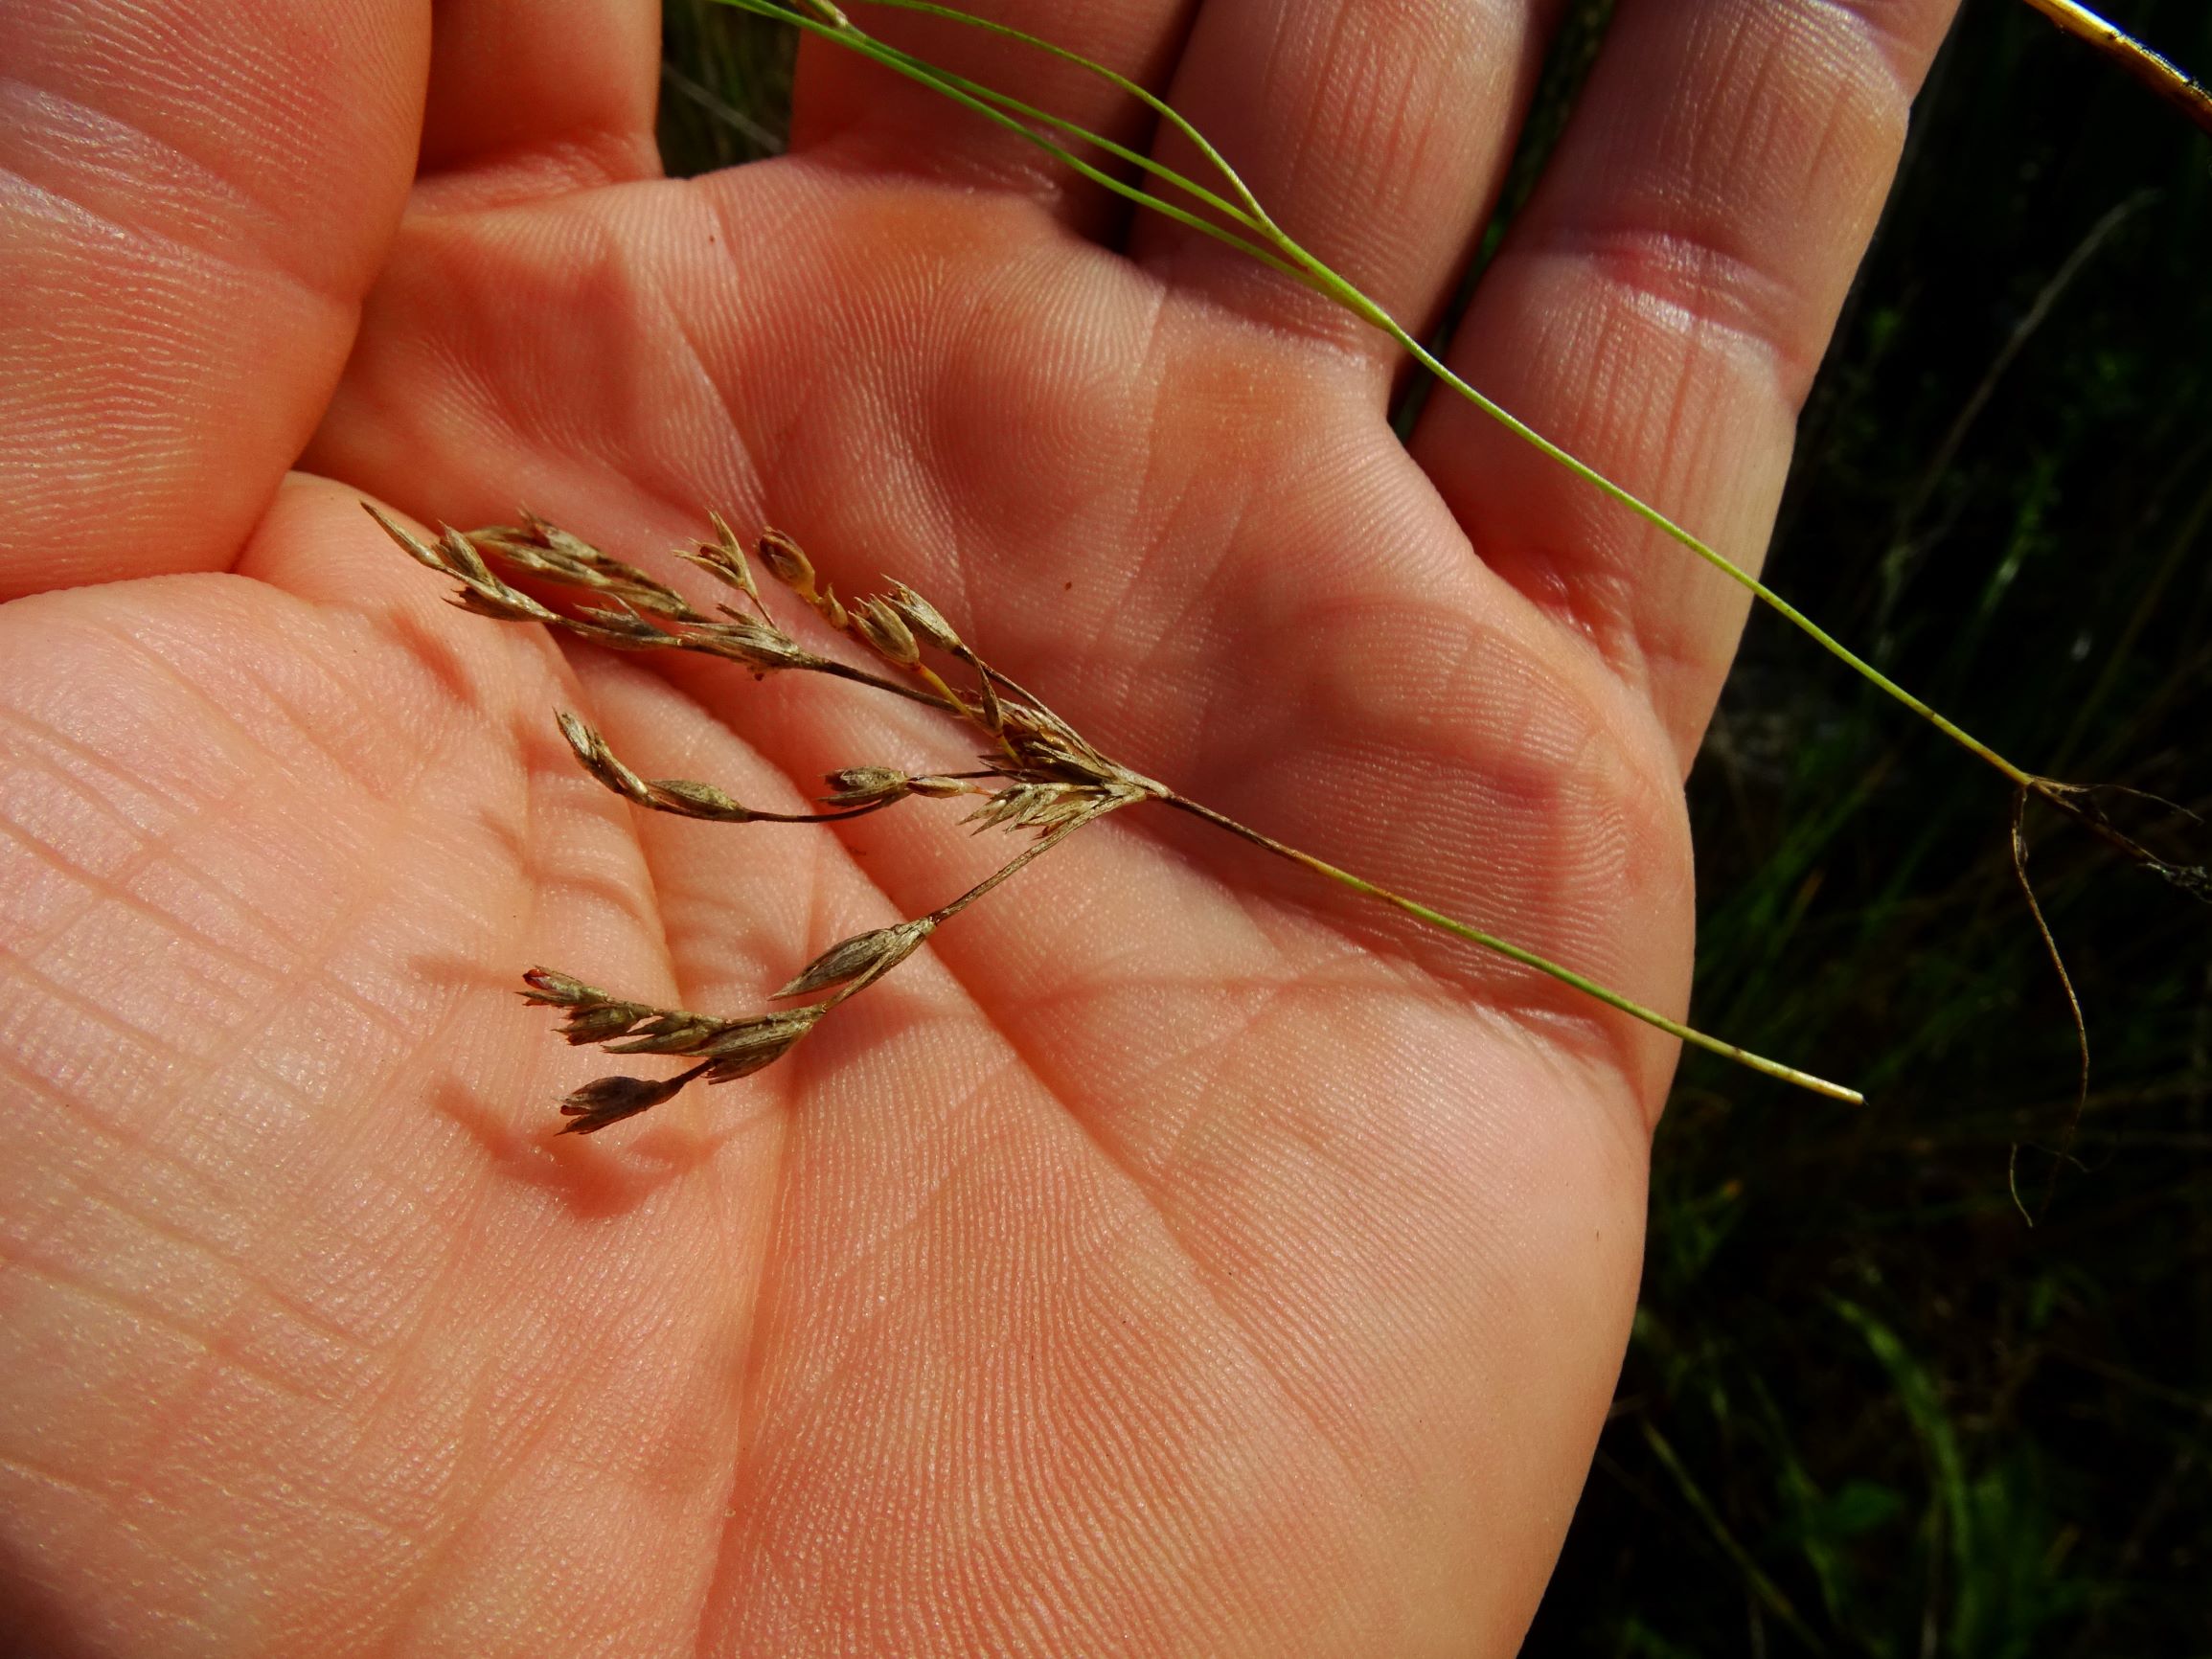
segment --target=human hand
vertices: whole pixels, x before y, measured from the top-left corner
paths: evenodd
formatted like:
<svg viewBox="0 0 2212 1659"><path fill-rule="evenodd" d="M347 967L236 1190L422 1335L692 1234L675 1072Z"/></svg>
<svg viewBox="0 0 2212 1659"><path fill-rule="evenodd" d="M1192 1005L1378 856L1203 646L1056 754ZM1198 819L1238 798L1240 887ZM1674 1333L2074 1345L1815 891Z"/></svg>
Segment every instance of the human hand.
<svg viewBox="0 0 2212 1659"><path fill-rule="evenodd" d="M844 830L712 827L633 812L577 770L550 716L580 708L629 761L789 811L830 767L957 757L929 716L841 687L575 649L455 612L357 510L364 491L428 521L506 519L519 502L628 557L699 533L705 508L791 530L846 591L901 577L1118 758L1256 826L1676 1011L1686 994L1693 894L1679 786L1742 623L1735 590L1458 406L1433 405L1408 449L1388 431L1385 345L1274 274L1111 204L922 91L824 52L804 61L791 157L689 183L652 176L656 9L627 0L465 0L331 8L286 0L240 15L51 5L0 14L10 93L0 575L0 1554L22 1653L1504 1653L1525 1630L1586 1470L1634 1305L1647 1147L1673 1045L1552 984L1409 929L1198 826L1127 810L1028 869L775 1068L587 1139L555 1140L551 1100L604 1070L513 995L536 962L642 999L741 1013L830 940L937 905L1006 854L914 802ZM1766 539L1799 401L1873 221L1948 1L1624 0L1576 123L1458 330L1453 366L1540 429L1747 562ZM1170 88L1289 231L1411 324L1437 314L1487 211L1556 6L1009 0L992 11ZM934 58L1132 137L1126 108L1014 49L881 19Z"/></svg>

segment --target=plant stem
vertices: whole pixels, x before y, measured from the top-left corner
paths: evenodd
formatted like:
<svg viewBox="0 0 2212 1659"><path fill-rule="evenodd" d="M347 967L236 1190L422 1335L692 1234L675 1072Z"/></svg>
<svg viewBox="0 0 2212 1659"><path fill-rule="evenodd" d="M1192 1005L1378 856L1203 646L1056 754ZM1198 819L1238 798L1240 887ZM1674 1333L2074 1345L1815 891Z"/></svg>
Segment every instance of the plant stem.
<svg viewBox="0 0 2212 1659"><path fill-rule="evenodd" d="M1379 899L1422 921L1549 976L1585 994L1684 1041L1767 1075L1831 1098L1852 1103L1864 1103L1859 1092L1719 1039L1645 1007L1571 969L1278 841L1184 796L1168 794L1165 803L1228 831L1266 851L1362 895Z"/></svg>
<svg viewBox="0 0 2212 1659"><path fill-rule="evenodd" d="M926 920L933 924L939 924L952 918L1083 826L1079 823L1048 832L999 869L969 890L930 914Z"/></svg>
<svg viewBox="0 0 2212 1659"><path fill-rule="evenodd" d="M1841 643L1763 581L1684 527L1485 396L1452 371L1383 308L1279 228L1220 152L1165 101L1107 67L1041 37L927 0L870 0L876 4L949 20L1015 40L1084 69L1137 99L1188 138L1232 189L1242 208L1163 165L1093 132L880 42L837 13L835 22L793 10L779 0L720 0L741 10L778 18L853 50L933 89L1015 133L1103 187L1286 272L1390 337L1443 384L1534 448L1737 582L1846 667L2014 783L2049 799L2046 781L2018 765L1922 700ZM1049 125L1136 166L1220 214L1251 236L1239 235L1102 170L1023 123L1016 114ZM2031 0L2031 4L2057 6L2069 0Z"/></svg>
<svg viewBox="0 0 2212 1659"><path fill-rule="evenodd" d="M893 693L906 699L945 712L965 716L966 712L957 702L920 688L885 677L825 657L803 670L821 673Z"/></svg>
<svg viewBox="0 0 2212 1659"><path fill-rule="evenodd" d="M2064 32L2086 42L2148 89L2184 112L2199 127L2212 133L2212 92L2173 62L2073 0L2025 0L2026 4Z"/></svg>

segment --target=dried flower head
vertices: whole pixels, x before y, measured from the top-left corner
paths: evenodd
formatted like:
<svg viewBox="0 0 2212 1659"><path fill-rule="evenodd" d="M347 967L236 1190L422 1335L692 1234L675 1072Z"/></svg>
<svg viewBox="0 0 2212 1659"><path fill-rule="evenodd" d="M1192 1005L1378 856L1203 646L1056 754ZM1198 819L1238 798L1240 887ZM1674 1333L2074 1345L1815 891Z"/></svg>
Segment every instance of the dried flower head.
<svg viewBox="0 0 2212 1659"><path fill-rule="evenodd" d="M577 979L538 967L525 975L527 1000L563 1010L562 1036L618 1053L678 1056L697 1063L669 1080L604 1077L565 1098L566 1132L589 1133L650 1108L698 1079L716 1083L748 1076L787 1055L832 1010L900 966L940 926L1083 827L1123 807L1153 799L1180 808L1293 862L1557 977L1678 1035L1830 1093L1844 1093L1641 1009L1574 974L1251 830L1112 761L1032 693L981 658L924 598L902 582L846 608L791 536L770 529L755 546L763 566L831 628L858 640L894 672L888 676L807 650L767 613L733 531L717 515L714 538L680 556L744 596L754 608L702 615L672 588L533 515L520 527L445 533L433 547L371 506L374 518L413 558L459 583L455 602L488 617L547 624L622 649L675 648L719 656L762 673L789 669L843 679L935 708L991 740L978 773L919 775L885 765L850 766L827 774L826 813L771 813L748 807L712 783L645 778L615 755L600 733L572 712L556 715L565 739L590 776L628 801L654 810L718 822L838 823L913 798L985 797L966 820L977 830L1031 830L1038 838L994 872L928 915L870 930L831 944L775 994L777 1000L829 994L805 1006L730 1019L619 999ZM493 567L495 562L523 576L589 592L598 602L566 616L513 587ZM924 646L948 658L954 685L923 660Z"/></svg>
<svg viewBox="0 0 2212 1659"><path fill-rule="evenodd" d="M490 527L467 533L462 537L481 556L496 557L513 568L546 580L603 593L639 610L678 617L691 614L691 607L680 594L627 562L608 557L581 538L528 512L521 527Z"/></svg>
<svg viewBox="0 0 2212 1659"><path fill-rule="evenodd" d="M734 533L718 512L710 512L709 517L716 534L715 541L698 543L695 551L684 552L678 556L745 595L757 608L762 605L761 596L753 580L749 564Z"/></svg>
<svg viewBox="0 0 2212 1659"><path fill-rule="evenodd" d="M645 780L617 758L598 732L569 711L557 711L556 720L566 741L589 773L610 790L643 807L677 815L720 822L745 823L766 815L752 811L714 784L677 779Z"/></svg>
<svg viewBox="0 0 2212 1659"><path fill-rule="evenodd" d="M898 611L882 597L870 597L852 609L853 620L865 642L887 661L903 668L915 667L922 660L919 645Z"/></svg>
<svg viewBox="0 0 2212 1659"><path fill-rule="evenodd" d="M658 1081L624 1076L604 1076L565 1096L559 1104L559 1112L569 1120L558 1133L589 1134L646 1110L673 1097L709 1068L701 1066L672 1079Z"/></svg>
<svg viewBox="0 0 2212 1659"><path fill-rule="evenodd" d="M815 597L813 566L796 541L781 531L767 528L756 542L756 555L773 577L808 603L812 603Z"/></svg>
<svg viewBox="0 0 2212 1659"><path fill-rule="evenodd" d="M877 929L841 941L821 953L789 982L772 995L778 1000L810 994L848 984L855 990L904 961L935 928L935 919L926 917Z"/></svg>
<svg viewBox="0 0 2212 1659"><path fill-rule="evenodd" d="M914 781L905 773L893 768L878 766L847 767L826 775L825 780L832 792L820 798L825 805L856 806L889 802L910 792Z"/></svg>
<svg viewBox="0 0 2212 1659"><path fill-rule="evenodd" d="M895 582L883 602L896 611L915 635L939 649L957 656L966 655L967 648L934 606L905 584Z"/></svg>
<svg viewBox="0 0 2212 1659"><path fill-rule="evenodd" d="M657 1008L618 999L571 976L540 967L525 973L525 1000L568 1011L561 1034L573 1044L599 1043L610 1054L663 1054L693 1058L700 1062L674 1078L660 1081L619 1076L599 1079L563 1099L559 1109L572 1120L560 1132L587 1134L662 1102L696 1079L715 1083L746 1077L784 1057L810 1033L833 1002L734 1019L718 1019L680 1010Z"/></svg>

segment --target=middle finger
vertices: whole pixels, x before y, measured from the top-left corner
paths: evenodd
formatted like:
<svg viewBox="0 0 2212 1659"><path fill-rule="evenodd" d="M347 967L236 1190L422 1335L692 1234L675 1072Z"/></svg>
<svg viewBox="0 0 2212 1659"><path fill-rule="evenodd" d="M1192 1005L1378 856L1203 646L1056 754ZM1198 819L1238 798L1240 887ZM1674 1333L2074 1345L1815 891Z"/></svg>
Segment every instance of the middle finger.
<svg viewBox="0 0 2212 1659"><path fill-rule="evenodd" d="M885 171L915 171L1034 195L1063 220L1087 235L1105 234L1121 216L1109 193L1078 177L1023 139L929 89L838 46L809 40L801 54L793 104L792 151L798 153L832 145ZM1150 114L1108 82L1017 41L957 23L880 6L854 6L853 20L870 34L934 65L1012 95L1122 143L1142 148L1150 130ZM1165 84L1182 38L1191 0L1087 0L1078 8L1048 0L968 0L964 9L1075 51L1149 87Z"/></svg>
<svg viewBox="0 0 2212 1659"><path fill-rule="evenodd" d="M1174 104L1224 155L1282 228L1420 334L1444 303L1495 196L1562 0L1208 0L1195 24L1170 96ZM1334 310L1329 301L1243 255L1173 222L1153 219L1137 225L1132 251L1170 282L1276 326L1340 330L1382 367L1396 350L1383 337ZM1164 161L1204 183L1202 163L1171 132L1159 148Z"/></svg>

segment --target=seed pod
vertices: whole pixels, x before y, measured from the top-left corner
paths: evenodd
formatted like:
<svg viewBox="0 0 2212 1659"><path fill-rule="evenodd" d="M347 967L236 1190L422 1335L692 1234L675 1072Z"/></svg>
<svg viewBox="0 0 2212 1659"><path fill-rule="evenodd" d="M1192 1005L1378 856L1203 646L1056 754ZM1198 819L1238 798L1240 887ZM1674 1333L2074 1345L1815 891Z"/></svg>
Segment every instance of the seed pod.
<svg viewBox="0 0 2212 1659"><path fill-rule="evenodd" d="M584 768L606 788L641 805L650 805L649 788L645 781L613 755L601 736L572 712L557 710L557 721L563 736Z"/></svg>
<svg viewBox="0 0 2212 1659"><path fill-rule="evenodd" d="M710 512L709 517L718 536L714 543L700 542L695 552L684 553L678 556L707 571L720 580L743 593L758 605L760 598L741 545L727 523L718 512Z"/></svg>
<svg viewBox="0 0 2212 1659"><path fill-rule="evenodd" d="M560 1034L573 1046L604 1043L625 1035L652 1011L641 1005L609 1001L574 1009L560 1029Z"/></svg>
<svg viewBox="0 0 2212 1659"><path fill-rule="evenodd" d="M756 543L756 555L772 576L810 603L814 596L814 572L810 562L795 541L784 533L771 529L764 532Z"/></svg>
<svg viewBox="0 0 2212 1659"><path fill-rule="evenodd" d="M818 667L823 659L800 648L787 634L756 619L724 610L728 621L695 625L682 635L679 643L684 648L739 662L761 674L782 669Z"/></svg>
<svg viewBox="0 0 2212 1659"><path fill-rule="evenodd" d="M714 822L744 823L753 821L758 815L717 786L702 782L675 779L649 780L647 786L651 798L649 804L661 810Z"/></svg>
<svg viewBox="0 0 2212 1659"><path fill-rule="evenodd" d="M806 995L855 981L867 984L906 958L935 927L931 919L924 918L881 928L839 942L819 955L801 973L773 995L778 999Z"/></svg>
<svg viewBox="0 0 2212 1659"><path fill-rule="evenodd" d="M608 1054L652 1053L657 1054L687 1055L699 1054L727 1022L678 1010L647 1011L654 1015L639 1027L636 1034L627 1041L608 1045Z"/></svg>
<svg viewBox="0 0 2212 1659"><path fill-rule="evenodd" d="M711 1063L706 1079L711 1083L724 1082L751 1075L784 1057L810 1032L825 1011L819 1006L792 1010L726 1023L721 1031L697 1052Z"/></svg>
<svg viewBox="0 0 2212 1659"><path fill-rule="evenodd" d="M858 807L896 799L909 792L912 782L904 772L882 766L861 766L842 769L826 775L825 780L833 792L821 798L822 804L838 807Z"/></svg>
<svg viewBox="0 0 2212 1659"><path fill-rule="evenodd" d="M567 625L585 636L616 649L636 649L677 648L683 644L682 636L655 625L630 607L627 600L619 598L616 606L582 606Z"/></svg>
<svg viewBox="0 0 2212 1659"><path fill-rule="evenodd" d="M920 648L913 634L891 604L881 597L870 597L855 611L854 618L865 642L886 660L901 667L914 667L920 660Z"/></svg>
<svg viewBox="0 0 2212 1659"><path fill-rule="evenodd" d="M916 634L932 646L948 653L961 654L965 649L963 644L947 623L929 602L904 584L895 582L885 601Z"/></svg>
<svg viewBox="0 0 2212 1659"><path fill-rule="evenodd" d="M564 1098L559 1104L560 1113L571 1120L559 1133L589 1134L671 1099L697 1075L696 1070L673 1079L659 1081L621 1076L600 1078Z"/></svg>
<svg viewBox="0 0 2212 1659"><path fill-rule="evenodd" d="M522 976L529 989L520 993L525 1000L533 1003L570 1006L585 1003L601 1003L612 1001L607 993L567 975L541 967L533 967Z"/></svg>

